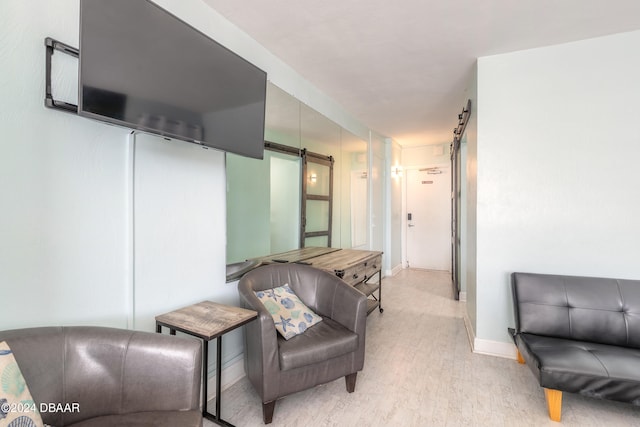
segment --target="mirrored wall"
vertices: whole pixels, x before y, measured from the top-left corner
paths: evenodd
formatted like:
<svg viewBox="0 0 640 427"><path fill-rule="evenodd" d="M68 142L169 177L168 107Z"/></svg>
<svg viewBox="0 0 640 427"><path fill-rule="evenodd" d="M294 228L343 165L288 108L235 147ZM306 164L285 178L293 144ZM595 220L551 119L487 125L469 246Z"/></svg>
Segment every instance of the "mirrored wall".
<svg viewBox="0 0 640 427"><path fill-rule="evenodd" d="M344 248L368 248L368 143L330 120L269 82L267 89L265 140L268 147L262 160L251 159L226 153L227 190L227 264L299 248L313 246ZM332 160L332 175L329 167L322 163L307 162L307 168L303 167L303 151ZM309 196L303 205L303 190ZM329 229L331 235L317 235ZM330 195L331 205L326 201ZM306 168L306 176L301 175Z"/></svg>

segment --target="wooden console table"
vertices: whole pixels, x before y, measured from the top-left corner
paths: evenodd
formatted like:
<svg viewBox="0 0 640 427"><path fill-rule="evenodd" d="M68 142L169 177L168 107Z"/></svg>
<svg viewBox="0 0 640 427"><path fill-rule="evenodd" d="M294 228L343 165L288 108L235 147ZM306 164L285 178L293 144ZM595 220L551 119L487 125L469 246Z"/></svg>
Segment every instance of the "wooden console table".
<svg viewBox="0 0 640 427"><path fill-rule="evenodd" d="M325 248L319 247L309 247L257 258L262 264L283 263L294 263L305 264L335 274L349 284L355 287L368 297L368 315L377 307L382 314L383 310L381 303L382 279L381 272L382 256L383 252L348 249ZM371 281L377 275L377 280Z"/></svg>
<svg viewBox="0 0 640 427"><path fill-rule="evenodd" d="M233 427L233 425L221 419L221 381L222 337L225 333L229 332L257 318L257 312L252 310L229 306L209 301L205 301L170 312L155 317L156 323L156 332L161 334L162 326L169 328L171 335L176 335L176 330L203 340L202 409L204 417L220 425ZM207 406L208 360L208 344L213 338L217 338L216 369L216 415L208 413Z"/></svg>

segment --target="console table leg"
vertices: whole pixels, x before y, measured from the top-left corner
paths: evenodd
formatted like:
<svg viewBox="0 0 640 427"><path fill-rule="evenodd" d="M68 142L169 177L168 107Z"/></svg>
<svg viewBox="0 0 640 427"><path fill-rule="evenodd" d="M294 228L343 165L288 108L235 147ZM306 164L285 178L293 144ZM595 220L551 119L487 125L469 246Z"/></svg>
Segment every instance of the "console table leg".
<svg viewBox="0 0 640 427"><path fill-rule="evenodd" d="M216 418L221 420L221 375L222 369L221 365L222 357L222 335L217 338L216 365Z"/></svg>
<svg viewBox="0 0 640 427"><path fill-rule="evenodd" d="M202 406L203 415L206 419L208 414L207 408L208 398L207 400L208 390L208 346L209 342L203 339L203 368L202 379L203 383L202 390Z"/></svg>
<svg viewBox="0 0 640 427"><path fill-rule="evenodd" d="M379 277L378 278L379 281L378 296L379 311L381 314L384 310L382 307L382 301L381 303L382 295L382 271L381 269L378 273Z"/></svg>

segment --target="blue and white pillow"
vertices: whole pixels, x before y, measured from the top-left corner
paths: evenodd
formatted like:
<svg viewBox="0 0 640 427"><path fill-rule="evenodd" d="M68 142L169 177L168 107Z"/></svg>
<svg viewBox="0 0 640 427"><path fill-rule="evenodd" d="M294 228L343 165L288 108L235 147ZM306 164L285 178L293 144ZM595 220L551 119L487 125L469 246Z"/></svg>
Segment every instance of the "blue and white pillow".
<svg viewBox="0 0 640 427"><path fill-rule="evenodd" d="M16 361L13 353L6 342L0 342L0 425L11 427L43 427L43 422L22 374Z"/></svg>
<svg viewBox="0 0 640 427"><path fill-rule="evenodd" d="M275 324L276 330L287 340L306 331L310 327L320 322L323 319L315 313L304 304L295 294L286 283L285 285L271 289L254 292L272 316Z"/></svg>

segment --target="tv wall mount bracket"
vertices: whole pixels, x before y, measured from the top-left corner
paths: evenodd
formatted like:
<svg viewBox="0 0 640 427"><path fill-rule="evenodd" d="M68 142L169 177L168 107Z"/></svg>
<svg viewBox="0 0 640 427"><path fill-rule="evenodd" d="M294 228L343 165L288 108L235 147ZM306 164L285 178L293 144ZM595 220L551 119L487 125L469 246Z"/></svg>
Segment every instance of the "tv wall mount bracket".
<svg viewBox="0 0 640 427"><path fill-rule="evenodd" d="M53 98L52 91L51 79L52 57L55 51L57 51L79 58L79 49L75 48L51 38L45 38L46 56L45 90L45 105L46 107L60 110L77 114L78 112L78 106L67 102L56 100Z"/></svg>

